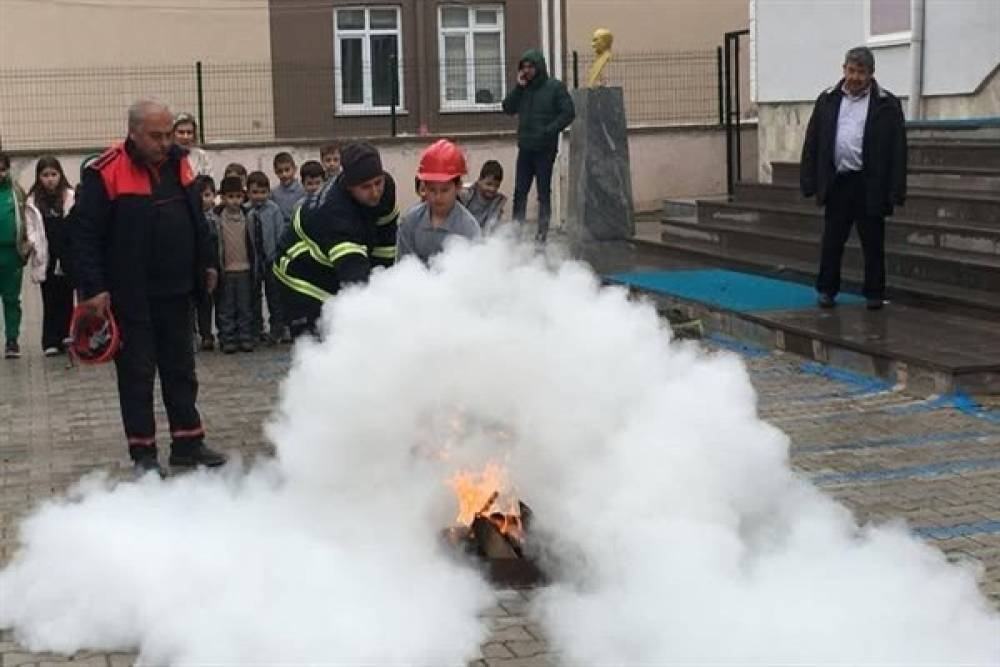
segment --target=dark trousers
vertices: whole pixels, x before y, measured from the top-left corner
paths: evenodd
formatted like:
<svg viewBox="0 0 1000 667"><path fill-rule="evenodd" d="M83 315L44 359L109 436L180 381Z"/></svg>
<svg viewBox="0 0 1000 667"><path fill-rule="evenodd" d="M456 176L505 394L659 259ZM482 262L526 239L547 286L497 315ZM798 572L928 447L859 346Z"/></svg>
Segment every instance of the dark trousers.
<svg viewBox="0 0 1000 667"><path fill-rule="evenodd" d="M240 342L251 343L255 340L253 328L253 306L252 302L253 288L253 279L249 270L248 271L225 272L220 286L221 294L216 306L220 343L229 345Z"/></svg>
<svg viewBox="0 0 1000 667"><path fill-rule="evenodd" d="M145 448L155 447L154 391L155 375L159 373L163 402L168 416L172 445L188 446L203 439L204 433L196 404L198 390L193 349L191 343L191 301L188 295L149 299L147 316L137 313L116 313L121 332L122 346L115 360L122 419L130 450L134 458Z"/></svg>
<svg viewBox="0 0 1000 667"><path fill-rule="evenodd" d="M287 323L292 337L296 339L304 335L317 335L317 324L322 312L322 302L293 290L280 283L281 296Z"/></svg>
<svg viewBox="0 0 1000 667"><path fill-rule="evenodd" d="M197 303L196 312L197 333L203 338L209 339L213 338L213 321L214 299L214 295L202 295Z"/></svg>
<svg viewBox="0 0 1000 667"><path fill-rule="evenodd" d="M40 286L43 305L43 315L41 345L43 349L55 348L61 350L65 350L65 341L68 335L73 306L73 288L66 276L56 275L50 271L45 280Z"/></svg>
<svg viewBox="0 0 1000 667"><path fill-rule="evenodd" d="M539 208L538 239L542 240L546 238L551 218L551 185L556 149L541 151L519 149L516 164L515 188L513 204L513 220L522 224L526 217L527 200L533 179L536 183Z"/></svg>
<svg viewBox="0 0 1000 667"><path fill-rule="evenodd" d="M263 333L262 296L266 303L268 315L269 335L273 340L278 340L283 334L286 326L281 301L281 294L280 283L270 270L265 269L256 281L252 298L253 306L253 332L258 336Z"/></svg>
<svg viewBox="0 0 1000 667"><path fill-rule="evenodd" d="M820 268L816 286L818 292L835 295L840 291L842 257L852 226L856 225L864 257L864 282L863 293L867 299L882 299L885 291L885 264L884 255L885 221L882 215L873 216L866 213L866 190L863 171L837 175L826 198Z"/></svg>

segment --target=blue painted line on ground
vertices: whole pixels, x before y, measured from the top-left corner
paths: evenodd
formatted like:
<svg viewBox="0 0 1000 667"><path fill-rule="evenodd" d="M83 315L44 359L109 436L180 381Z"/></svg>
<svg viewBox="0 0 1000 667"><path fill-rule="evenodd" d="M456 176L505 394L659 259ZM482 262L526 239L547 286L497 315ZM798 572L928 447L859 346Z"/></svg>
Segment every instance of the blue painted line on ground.
<svg viewBox="0 0 1000 667"><path fill-rule="evenodd" d="M711 333L705 338L717 346L749 358L758 358L768 356L772 353L772 350L768 350L756 345L718 333Z"/></svg>
<svg viewBox="0 0 1000 667"><path fill-rule="evenodd" d="M914 534L925 539L944 540L977 535L985 535L1000 534L1000 521L988 520L948 526L936 526L918 527L911 530Z"/></svg>
<svg viewBox="0 0 1000 667"><path fill-rule="evenodd" d="M981 405L971 397L961 392L957 392L939 396L933 399L913 405L895 407L888 410L893 414L913 414L929 412L942 409L953 409L968 416L994 423L1000 424L1000 410L988 408Z"/></svg>
<svg viewBox="0 0 1000 667"><path fill-rule="evenodd" d="M893 385L881 379L845 369L826 365L818 362L805 362L800 367L801 371L808 374L827 378L853 387L852 395L859 395L887 391L892 389Z"/></svg>
<svg viewBox="0 0 1000 667"><path fill-rule="evenodd" d="M871 482L918 478L929 478L956 475L968 472L978 472L1000 470L1000 458L986 459L962 460L893 469L873 470L864 470L845 473L838 473L817 475L812 477L812 481L818 485L829 485L853 482Z"/></svg>
<svg viewBox="0 0 1000 667"><path fill-rule="evenodd" d="M890 447L899 448L917 447L929 444L954 442L977 439L994 435L1000 436L1000 432L992 433L988 431L959 431L955 432L943 432L885 438L864 439L839 443L809 444L792 448L794 453L818 453L848 450L873 449Z"/></svg>

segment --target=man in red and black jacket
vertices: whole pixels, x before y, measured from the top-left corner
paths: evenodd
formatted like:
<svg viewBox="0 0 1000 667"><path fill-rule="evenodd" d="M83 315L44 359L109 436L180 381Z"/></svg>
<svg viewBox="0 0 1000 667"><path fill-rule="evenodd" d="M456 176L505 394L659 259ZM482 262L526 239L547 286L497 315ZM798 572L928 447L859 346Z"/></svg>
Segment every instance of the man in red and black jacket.
<svg viewBox="0 0 1000 667"><path fill-rule="evenodd" d="M122 418L130 455L139 473L154 471L162 475L157 456L153 403L154 379L158 370L171 433L170 466L221 466L227 459L204 444L204 430L196 407L197 385L192 337L192 300L197 294L214 290L218 276L217 258L198 195L188 188L195 179L183 150L173 143L173 117L166 105L154 100L141 100L128 109L128 140L109 149L85 170L72 232L75 278L83 305L100 313L112 309L121 329L122 347L115 361Z"/></svg>

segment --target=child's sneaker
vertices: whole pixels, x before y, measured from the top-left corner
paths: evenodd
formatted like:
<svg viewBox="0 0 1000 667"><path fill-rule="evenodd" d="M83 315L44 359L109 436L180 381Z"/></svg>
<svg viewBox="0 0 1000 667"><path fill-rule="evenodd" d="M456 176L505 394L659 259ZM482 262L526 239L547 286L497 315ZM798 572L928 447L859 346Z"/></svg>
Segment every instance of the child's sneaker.
<svg viewBox="0 0 1000 667"><path fill-rule="evenodd" d="M8 340L6 344L5 349L4 357L8 359L20 358L21 354L18 342L15 340Z"/></svg>

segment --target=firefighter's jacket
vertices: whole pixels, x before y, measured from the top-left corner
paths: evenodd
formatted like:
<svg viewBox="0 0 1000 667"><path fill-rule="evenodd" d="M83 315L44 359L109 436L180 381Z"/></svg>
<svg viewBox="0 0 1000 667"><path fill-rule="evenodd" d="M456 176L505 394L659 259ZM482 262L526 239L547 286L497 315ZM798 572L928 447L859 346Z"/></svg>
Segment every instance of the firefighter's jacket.
<svg viewBox="0 0 1000 667"><path fill-rule="evenodd" d="M398 214L394 180L386 173L385 190L377 207L367 207L356 202L338 180L332 181L314 198L307 200L293 216L292 224L281 238L272 270L278 280L295 292L322 301L337 293L342 285L366 282L372 269L378 266L389 267L395 262Z"/></svg>

